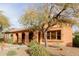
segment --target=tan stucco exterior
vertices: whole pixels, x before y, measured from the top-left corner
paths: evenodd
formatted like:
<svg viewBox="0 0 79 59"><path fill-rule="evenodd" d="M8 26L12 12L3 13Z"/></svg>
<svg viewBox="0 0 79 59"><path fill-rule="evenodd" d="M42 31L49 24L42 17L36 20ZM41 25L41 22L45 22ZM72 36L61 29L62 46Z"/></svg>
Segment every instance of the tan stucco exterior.
<svg viewBox="0 0 79 59"><path fill-rule="evenodd" d="M61 32L61 39L60 40L54 39L52 39L48 40L48 45L53 46L61 45L62 46L72 46L72 29L70 25L64 25L60 26L59 24L57 25L56 25L52 27L49 28L48 31L53 31L60 30ZM30 31L26 30L15 30L13 31L12 29L12 32L5 32L5 34L7 34L12 33L13 37L12 35L13 39L13 43L22 43L25 42L23 43L28 44L30 41L29 36L30 38L29 32L30 34ZM36 39L37 42L40 42L40 44L44 44L44 40L43 42L44 38L43 40L41 32L39 35L39 31L34 31L36 32L33 32L33 39ZM22 33L24 33L24 35L22 36ZM25 38L23 39L22 37L23 37ZM17 35L16 36L16 34L17 34ZM39 40L39 38L40 38L40 39ZM31 33L31 34L32 34L32 33Z"/></svg>

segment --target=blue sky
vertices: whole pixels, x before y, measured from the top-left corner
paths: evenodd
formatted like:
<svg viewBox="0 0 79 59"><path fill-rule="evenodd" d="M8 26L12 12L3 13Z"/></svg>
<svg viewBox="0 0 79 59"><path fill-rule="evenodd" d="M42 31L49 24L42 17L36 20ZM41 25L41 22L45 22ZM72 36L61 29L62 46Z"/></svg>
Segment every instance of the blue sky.
<svg viewBox="0 0 79 59"><path fill-rule="evenodd" d="M26 10L29 8L32 8L39 5L40 4L35 5L37 4L27 3L0 3L0 10L4 12L2 13L6 14L4 15L8 17L12 28L16 28L21 26L20 25L18 21L21 15L23 15L23 14L25 11Z"/></svg>
<svg viewBox="0 0 79 59"><path fill-rule="evenodd" d="M3 11L3 12L9 19L11 26L11 27L15 28L16 27L20 27L20 25L18 21L20 16L24 13L25 10L34 5L30 4L26 4L20 3L11 3L13 4L9 3L3 3L1 4L0 5L0 10Z"/></svg>

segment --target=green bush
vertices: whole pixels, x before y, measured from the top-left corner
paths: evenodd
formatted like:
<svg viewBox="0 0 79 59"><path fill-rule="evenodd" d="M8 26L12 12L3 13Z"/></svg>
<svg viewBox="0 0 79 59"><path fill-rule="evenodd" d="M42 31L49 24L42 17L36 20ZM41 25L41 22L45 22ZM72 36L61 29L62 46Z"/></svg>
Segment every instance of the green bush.
<svg viewBox="0 0 79 59"><path fill-rule="evenodd" d="M73 46L75 47L79 47L79 35L75 35L75 38L73 40Z"/></svg>
<svg viewBox="0 0 79 59"><path fill-rule="evenodd" d="M17 54L16 51L10 50L12 51L8 51L7 56L15 56Z"/></svg>
<svg viewBox="0 0 79 59"><path fill-rule="evenodd" d="M32 43L29 44L29 50L28 50L30 55L33 56L48 56L49 54L46 49L46 48L40 45L35 41L34 40L30 42Z"/></svg>
<svg viewBox="0 0 79 59"><path fill-rule="evenodd" d="M32 47L33 46L38 45L37 41L33 40L29 43L28 47Z"/></svg>

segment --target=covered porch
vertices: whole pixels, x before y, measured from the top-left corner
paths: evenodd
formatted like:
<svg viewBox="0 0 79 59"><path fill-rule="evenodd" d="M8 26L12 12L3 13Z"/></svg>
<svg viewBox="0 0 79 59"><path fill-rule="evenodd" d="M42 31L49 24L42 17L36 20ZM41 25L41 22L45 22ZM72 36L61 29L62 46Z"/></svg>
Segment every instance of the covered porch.
<svg viewBox="0 0 79 59"><path fill-rule="evenodd" d="M23 31L16 31L8 32L4 32L4 42L6 42L10 39L8 39L9 35L11 36L14 44L27 44L33 40L34 39L38 42L40 43L41 40L40 39L41 35L40 32L36 31L35 32L26 30L21 30Z"/></svg>
<svg viewBox="0 0 79 59"><path fill-rule="evenodd" d="M18 31L14 31L8 32L4 32L4 41L7 42L8 40L9 35L11 34L12 39L14 44L24 44L29 45L27 44L33 40L33 39L37 41L39 44L43 44L44 46L45 42L44 44L45 41L43 36L45 36L41 33L43 32L36 31L22 30ZM50 46L55 46L59 44L59 43L63 45L62 37L61 32L61 30L49 30L48 32L47 30L47 35L46 35L49 47Z"/></svg>

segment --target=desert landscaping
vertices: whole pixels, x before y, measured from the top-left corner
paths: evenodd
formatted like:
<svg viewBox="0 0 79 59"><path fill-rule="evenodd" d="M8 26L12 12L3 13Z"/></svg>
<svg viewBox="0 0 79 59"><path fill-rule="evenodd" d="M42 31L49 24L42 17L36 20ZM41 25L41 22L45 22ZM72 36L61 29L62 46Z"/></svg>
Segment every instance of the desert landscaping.
<svg viewBox="0 0 79 59"><path fill-rule="evenodd" d="M79 25L79 5L77 2L76 4L74 3L71 4L71 3L40 3L35 4L31 3L27 4L26 3L22 4L23 3L18 3L16 4L0 4L0 10L1 8L0 15L0 56L79 56ZM5 7L6 6L8 7Z"/></svg>

